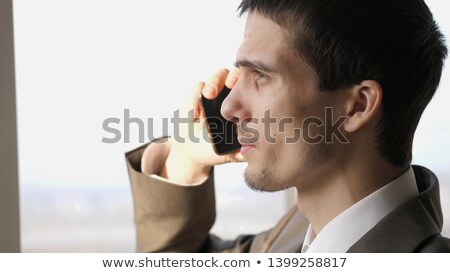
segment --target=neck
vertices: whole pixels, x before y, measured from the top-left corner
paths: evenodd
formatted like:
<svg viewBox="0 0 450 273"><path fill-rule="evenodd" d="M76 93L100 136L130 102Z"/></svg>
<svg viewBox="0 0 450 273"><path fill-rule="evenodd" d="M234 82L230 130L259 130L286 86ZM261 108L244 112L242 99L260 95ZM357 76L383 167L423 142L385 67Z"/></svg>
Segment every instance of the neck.
<svg viewBox="0 0 450 273"><path fill-rule="evenodd" d="M314 172L320 174L308 178L311 182L310 186L300 184L297 188L297 202L299 209L309 221L312 227L314 234L318 234L332 219L364 198L392 181L408 169L410 165L402 167L395 167L380 158L372 158L368 156L362 157L347 163L343 160L333 160L334 166L328 166Z"/></svg>

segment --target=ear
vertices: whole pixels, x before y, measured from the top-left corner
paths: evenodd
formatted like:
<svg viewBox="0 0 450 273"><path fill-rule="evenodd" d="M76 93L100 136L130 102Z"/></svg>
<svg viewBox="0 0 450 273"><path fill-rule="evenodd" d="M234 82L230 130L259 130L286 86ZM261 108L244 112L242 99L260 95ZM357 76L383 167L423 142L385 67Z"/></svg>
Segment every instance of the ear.
<svg viewBox="0 0 450 273"><path fill-rule="evenodd" d="M351 133L355 132L363 127L370 122L373 121L379 112L381 105L383 95L383 91L381 85L377 81L371 80L366 80L355 86L349 91L351 92L347 105L346 110L346 114L348 117L343 126L346 131Z"/></svg>

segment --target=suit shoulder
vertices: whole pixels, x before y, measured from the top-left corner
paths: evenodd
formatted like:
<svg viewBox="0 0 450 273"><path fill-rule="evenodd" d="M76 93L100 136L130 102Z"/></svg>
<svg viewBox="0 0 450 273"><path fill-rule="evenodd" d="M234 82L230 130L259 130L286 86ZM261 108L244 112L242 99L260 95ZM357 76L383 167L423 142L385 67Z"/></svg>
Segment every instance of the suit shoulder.
<svg viewBox="0 0 450 273"><path fill-rule="evenodd" d="M439 234L434 236L433 236L428 239L422 243L419 247L417 252L426 253L450 253L450 239L442 236L443 235Z"/></svg>

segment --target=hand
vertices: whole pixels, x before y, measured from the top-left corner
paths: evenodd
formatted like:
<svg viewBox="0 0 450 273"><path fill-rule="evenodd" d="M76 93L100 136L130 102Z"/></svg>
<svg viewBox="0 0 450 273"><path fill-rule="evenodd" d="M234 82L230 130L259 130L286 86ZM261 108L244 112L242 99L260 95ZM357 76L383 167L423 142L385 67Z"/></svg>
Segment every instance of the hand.
<svg viewBox="0 0 450 273"><path fill-rule="evenodd" d="M207 99L215 99L219 94L225 85L232 90L239 77L239 71L237 68L230 72L226 69L222 69L212 76L207 83L201 82L197 83L193 89L190 98L184 108L180 112L180 118L188 118L191 111L191 116L188 123L181 123L178 127L178 136L170 138L169 142L171 147L168 157L160 175L178 184L185 185L191 185L199 182L208 176L210 171L213 166L230 162L240 162L245 161L239 151L227 155L219 156L214 152L213 145L209 139L205 140L205 136L208 136L205 119L205 114L201 108L199 96L202 92ZM144 166L146 162L146 154L145 151L142 160ZM145 174L145 166L142 169ZM191 125L191 132L188 131ZM184 143L179 141L184 140Z"/></svg>

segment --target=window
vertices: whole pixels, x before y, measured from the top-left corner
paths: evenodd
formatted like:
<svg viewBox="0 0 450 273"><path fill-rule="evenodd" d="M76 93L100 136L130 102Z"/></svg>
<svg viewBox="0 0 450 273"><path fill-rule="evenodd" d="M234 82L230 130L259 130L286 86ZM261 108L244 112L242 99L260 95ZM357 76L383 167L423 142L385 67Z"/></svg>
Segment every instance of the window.
<svg viewBox="0 0 450 273"><path fill-rule="evenodd" d="M130 143L105 144L100 140L108 134L102 128L103 121L111 117L123 120L127 108L131 117L154 118L152 137L163 136L162 118L173 117L174 110L183 104L191 86L198 80L205 80L220 66L232 67L242 37L245 20L236 18L235 11L240 1L165 1L55 0L30 1L14 1L14 11L20 174L22 246L23 252L131 252L135 250L135 239L131 193L123 154L140 145L137 130L132 130ZM292 202L289 193L259 194L248 190L242 180L243 164L233 164L217 168L218 219L213 231L226 238L231 238L238 234L258 232L273 225ZM450 95L447 91L450 87L450 71L447 67L438 93L426 112L420 125L415 144L415 163L427 166L436 172L440 178L446 220L445 235L450 236L450 174L448 154L441 151L450 151L450 117L444 115ZM450 18L444 14L444 1L428 1L446 36L450 38ZM265 210L268 214L242 217L256 210ZM238 218L240 224L236 227L234 218Z"/></svg>

